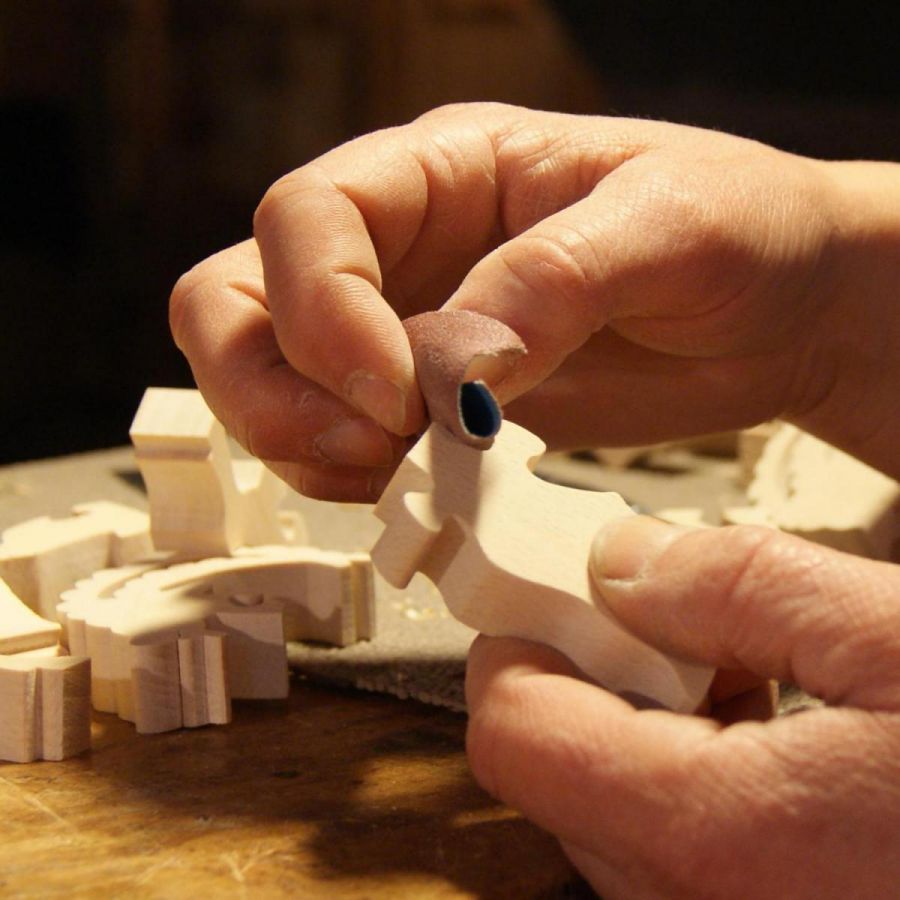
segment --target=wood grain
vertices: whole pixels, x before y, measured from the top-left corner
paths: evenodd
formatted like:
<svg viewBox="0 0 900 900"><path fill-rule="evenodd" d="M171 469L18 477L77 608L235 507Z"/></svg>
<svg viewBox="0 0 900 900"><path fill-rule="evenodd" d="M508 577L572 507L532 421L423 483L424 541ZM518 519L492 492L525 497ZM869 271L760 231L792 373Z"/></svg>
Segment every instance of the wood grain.
<svg viewBox="0 0 900 900"><path fill-rule="evenodd" d="M4 840L0 846L0 895L17 897L150 898L169 897L343 897L354 898L559 897L588 896L553 840L484 794L471 779L464 755L464 716L378 696L322 689L296 682L287 701L238 704L231 726L137 737L131 726L108 714L94 714L94 751L64 762L0 766L0 802L4 811Z"/></svg>

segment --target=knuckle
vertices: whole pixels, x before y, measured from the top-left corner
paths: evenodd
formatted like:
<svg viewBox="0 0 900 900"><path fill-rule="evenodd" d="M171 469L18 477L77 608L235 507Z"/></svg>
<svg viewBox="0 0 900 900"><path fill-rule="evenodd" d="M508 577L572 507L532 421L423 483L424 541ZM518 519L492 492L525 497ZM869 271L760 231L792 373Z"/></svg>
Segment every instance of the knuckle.
<svg viewBox="0 0 900 900"><path fill-rule="evenodd" d="M725 527L722 532L722 558L728 566L728 572L724 575L722 596L731 605L742 605L746 599L759 595L784 578L786 557L784 536L774 529L750 525L739 525Z"/></svg>
<svg viewBox="0 0 900 900"><path fill-rule="evenodd" d="M424 113L418 117L417 121L424 124L428 124L445 120L449 118L460 118L469 119L473 116L485 116L509 112L515 108L507 104L495 101L478 101L474 102L453 102L440 105Z"/></svg>
<svg viewBox="0 0 900 900"><path fill-rule="evenodd" d="M278 230L283 219L285 210L297 202L297 198L307 189L307 180L302 170L296 170L280 178L268 188L256 208L253 218L253 228L255 236L264 236Z"/></svg>
<svg viewBox="0 0 900 900"><path fill-rule="evenodd" d="M209 275L209 260L205 260L180 276L172 289L169 300L169 325L174 339L178 345L185 335L192 316L192 312L197 293L203 285L207 283Z"/></svg>
<svg viewBox="0 0 900 900"><path fill-rule="evenodd" d="M281 422L244 404L240 404L231 418L228 430L234 439L253 457L273 461L284 461L291 459L290 448L286 446L286 436Z"/></svg>
<svg viewBox="0 0 900 900"><path fill-rule="evenodd" d="M596 254L586 237L573 228L543 228L538 232L521 236L509 245L510 251L503 251L504 262L517 279L534 291L541 293L568 307L589 307L592 294L592 285L596 283L599 275ZM518 245L512 253L513 244Z"/></svg>

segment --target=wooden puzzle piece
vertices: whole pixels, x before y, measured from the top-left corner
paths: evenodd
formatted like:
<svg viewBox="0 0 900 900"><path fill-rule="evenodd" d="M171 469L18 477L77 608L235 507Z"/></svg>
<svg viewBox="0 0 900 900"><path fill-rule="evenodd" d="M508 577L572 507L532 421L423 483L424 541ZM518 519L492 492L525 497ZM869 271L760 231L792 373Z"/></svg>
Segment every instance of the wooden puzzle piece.
<svg viewBox="0 0 900 900"><path fill-rule="evenodd" d="M149 530L149 519L146 513L117 503L99 501L76 505L69 517L58 519L39 517L5 529L0 542L0 575L23 602L45 619L56 620L55 609L62 591L98 569L125 564L152 554L153 550Z"/></svg>
<svg viewBox="0 0 900 900"><path fill-rule="evenodd" d="M440 590L450 611L462 622L488 635L518 637L547 644L563 652L590 678L619 694L647 699L678 711L694 711L705 695L712 677L711 669L672 660L631 635L611 616L588 576L588 556L593 537L602 523L633 514L618 494L580 491L543 482L530 471L545 448L540 439L513 423L505 421L492 447L483 452L462 444L440 425L432 425L403 461L374 512L387 526L372 553L373 563L391 584L404 588L417 570L427 575Z"/></svg>
<svg viewBox="0 0 900 900"><path fill-rule="evenodd" d="M733 524L763 524L850 553L881 560L900 561L900 485L894 480L825 442L791 425L783 424L763 448L747 493L750 506L726 508L723 512L724 521Z"/></svg>
<svg viewBox="0 0 900 900"><path fill-rule="evenodd" d="M90 748L90 662L86 658L66 657L37 657L29 655L0 656L0 759L15 762L28 762L38 759L61 760Z"/></svg>
<svg viewBox="0 0 900 900"><path fill-rule="evenodd" d="M41 618L22 602L0 578L0 713L0 759L15 762L25 762L37 759L59 760L86 749L90 742L89 662L86 658L59 658L66 654L59 645L60 625Z"/></svg>
<svg viewBox="0 0 900 900"><path fill-rule="evenodd" d="M0 579L0 654L13 654L57 645L60 637L60 626L55 622L51 622L38 616L16 596L3 579Z"/></svg>
<svg viewBox="0 0 900 900"><path fill-rule="evenodd" d="M211 559L160 568L133 566L126 570L101 571L64 594L59 613L70 650L90 656L93 662L92 696L95 708L135 722L138 731L146 733L230 720L230 699L261 699L285 697L288 689L285 640L318 640L342 645L374 635L374 606L371 564L366 554L344 554L310 547L244 547L235 557Z"/></svg>
<svg viewBox="0 0 900 900"><path fill-rule="evenodd" d="M149 388L145 393L130 430L136 458L149 495L152 540L158 550L173 550L188 558L230 555L241 546L294 543L306 538L300 514L293 514L286 529L276 508L287 486L256 459L233 460L224 428L214 417L198 390Z"/></svg>

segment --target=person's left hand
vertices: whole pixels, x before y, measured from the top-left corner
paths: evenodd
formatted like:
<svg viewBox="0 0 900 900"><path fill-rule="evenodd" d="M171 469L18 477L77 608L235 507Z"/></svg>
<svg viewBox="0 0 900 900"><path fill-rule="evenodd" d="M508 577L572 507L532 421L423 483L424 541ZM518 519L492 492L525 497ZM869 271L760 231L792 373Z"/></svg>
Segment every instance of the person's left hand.
<svg viewBox="0 0 900 900"><path fill-rule="evenodd" d="M683 531L642 516L607 525L604 542L595 546L591 570L610 608L634 633L667 653L756 676L793 681L832 705L773 720L726 724L711 718L632 708L626 701L580 679L572 664L552 649L512 639L480 637L472 647L467 673L468 751L475 777L488 791L559 837L565 851L605 900L616 898L884 898L895 895L900 881L900 567L859 559L766 529L745 527ZM735 719L736 704L760 711L758 690L731 700L728 720Z"/></svg>

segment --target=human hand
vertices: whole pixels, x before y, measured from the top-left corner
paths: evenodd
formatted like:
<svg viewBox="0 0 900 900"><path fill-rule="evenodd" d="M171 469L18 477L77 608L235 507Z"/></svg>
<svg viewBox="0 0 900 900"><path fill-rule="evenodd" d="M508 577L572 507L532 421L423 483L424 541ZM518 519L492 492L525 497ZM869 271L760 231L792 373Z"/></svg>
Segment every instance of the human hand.
<svg viewBox="0 0 900 900"><path fill-rule="evenodd" d="M470 715L468 750L475 777L491 793L558 836L571 859L604 898L883 898L895 895L900 881L900 568L860 559L769 530L746 526L688 531L641 516L606 525L593 549L592 572L611 610L637 635L663 651L730 670L744 669L759 677L792 681L829 705L771 721L730 724L656 710L637 711L618 698L578 679L569 662L549 649L510 639L478 638L471 653L466 681Z"/></svg>
<svg viewBox="0 0 900 900"><path fill-rule="evenodd" d="M409 346L399 318L442 305L489 314L511 326L524 340L529 353L495 391L503 404L521 396L507 411L553 445L635 443L750 424L779 415L810 422L823 437L831 422L845 423L852 437L841 445L865 457L876 390L849 360L861 355L863 368L885 376L884 324L859 301L859 275L846 264L847 247L861 243L857 197L830 166L727 135L664 123L544 113L490 103L441 108L412 123L353 140L282 178L268 191L255 216L255 238L204 261L179 280L171 299L171 327L212 410L239 441L304 493L334 499L374 499L425 419ZM837 384L853 387L827 415ZM836 333L852 349L835 349Z"/></svg>

